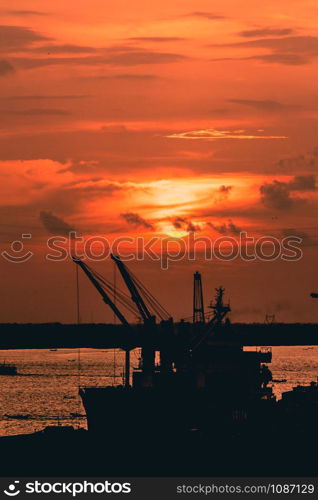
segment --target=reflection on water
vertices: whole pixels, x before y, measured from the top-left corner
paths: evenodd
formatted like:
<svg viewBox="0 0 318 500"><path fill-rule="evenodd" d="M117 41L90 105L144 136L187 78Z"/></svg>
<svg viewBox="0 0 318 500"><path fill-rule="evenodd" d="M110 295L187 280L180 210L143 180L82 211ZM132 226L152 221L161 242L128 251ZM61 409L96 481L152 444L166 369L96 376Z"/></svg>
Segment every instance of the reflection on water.
<svg viewBox="0 0 318 500"><path fill-rule="evenodd" d="M94 386L118 384L122 382L123 353L121 351L85 349L60 349L52 351L51 350L16 350L0 351L0 361L13 362L17 367L19 376L0 376L0 435L6 435L33 432L42 429L47 425L72 425L76 427L86 427L85 413L78 395L78 386ZM271 368L274 380L286 380L286 382L273 383L274 391L278 398L283 392L298 384L305 384L317 379L318 373L318 347L274 347ZM138 366L139 350L132 352L132 366Z"/></svg>

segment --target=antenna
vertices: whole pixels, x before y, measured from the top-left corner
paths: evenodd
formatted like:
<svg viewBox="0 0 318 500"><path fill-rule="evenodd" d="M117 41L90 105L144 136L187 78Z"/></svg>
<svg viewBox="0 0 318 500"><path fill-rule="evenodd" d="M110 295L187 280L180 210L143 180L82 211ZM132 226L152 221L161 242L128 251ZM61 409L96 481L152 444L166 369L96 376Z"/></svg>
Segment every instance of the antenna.
<svg viewBox="0 0 318 500"><path fill-rule="evenodd" d="M205 323L204 305L201 274L198 271L194 273L193 292L193 323Z"/></svg>

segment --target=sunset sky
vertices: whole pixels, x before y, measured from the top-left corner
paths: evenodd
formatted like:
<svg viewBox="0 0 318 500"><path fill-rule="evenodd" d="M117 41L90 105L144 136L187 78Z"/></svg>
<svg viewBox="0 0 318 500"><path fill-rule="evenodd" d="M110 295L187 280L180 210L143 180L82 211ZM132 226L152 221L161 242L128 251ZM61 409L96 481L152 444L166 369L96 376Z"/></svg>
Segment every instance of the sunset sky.
<svg viewBox="0 0 318 500"><path fill-rule="evenodd" d="M45 258L47 236L64 234L66 228L73 228L86 238L96 235L107 237L110 241L119 236L143 236L147 242L151 236L185 238L190 232L215 239L221 236L237 237L241 230L256 238L269 235L280 239L293 234L302 238L303 258L297 262L227 262L185 261L172 263L168 270L162 271L158 262L133 262L131 266L177 319L191 315L192 274L197 270L202 271L207 303L213 294L214 287L223 284L227 289L233 311L233 321L264 321L265 314L275 314L278 321L318 321L318 303L309 298L309 292L318 291L318 192L316 186L318 159L318 60L318 1L272 0L265 2L230 0L163 0L159 2L118 0L18 1L2 0L0 35L0 196L1 251L9 251L11 243L26 234L33 235L24 245L35 255L25 263L11 263L1 257L1 299L0 322L51 321L75 321L74 265L69 261L48 263ZM112 317L83 275L81 279L81 321L111 321ZM112 279L113 265L107 261L94 266Z"/></svg>

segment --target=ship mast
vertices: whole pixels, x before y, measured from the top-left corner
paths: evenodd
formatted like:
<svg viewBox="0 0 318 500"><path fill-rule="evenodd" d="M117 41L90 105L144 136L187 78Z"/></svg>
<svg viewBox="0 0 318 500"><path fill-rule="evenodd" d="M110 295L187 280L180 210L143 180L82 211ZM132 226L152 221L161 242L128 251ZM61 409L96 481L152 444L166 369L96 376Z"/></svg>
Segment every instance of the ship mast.
<svg viewBox="0 0 318 500"><path fill-rule="evenodd" d="M202 282L201 275L198 271L194 273L193 292L193 323L205 323L204 304L203 297Z"/></svg>

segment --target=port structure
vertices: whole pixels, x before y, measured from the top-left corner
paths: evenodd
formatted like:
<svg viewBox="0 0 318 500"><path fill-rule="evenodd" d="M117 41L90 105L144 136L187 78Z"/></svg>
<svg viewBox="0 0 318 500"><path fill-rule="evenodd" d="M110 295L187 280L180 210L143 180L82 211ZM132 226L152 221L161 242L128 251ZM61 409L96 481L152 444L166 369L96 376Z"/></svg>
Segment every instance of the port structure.
<svg viewBox="0 0 318 500"><path fill-rule="evenodd" d="M201 275L198 271L194 273L193 288L193 324L201 323L205 323L204 302L203 297L202 280Z"/></svg>
<svg viewBox="0 0 318 500"><path fill-rule="evenodd" d="M173 330L173 320L168 312L123 262L119 257L112 254L111 257L118 269L128 290L129 294L120 290L104 277L78 258L73 257L73 261L80 267L101 296L106 305L110 308L119 320L131 335L131 345L120 346L125 352L125 387L130 388L130 351L136 347L134 340L136 331L119 308L117 302L129 312L133 314L137 319L142 321L144 333L143 338L144 340L141 351L141 361L139 383L145 387L151 387L153 374L155 370L155 355L154 340L158 331L157 317L161 320L160 326L160 330L163 335L162 344L160 350L160 369L163 371L169 371L173 368L168 346Z"/></svg>

